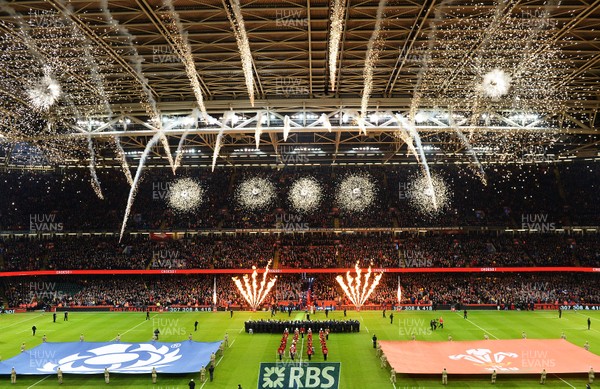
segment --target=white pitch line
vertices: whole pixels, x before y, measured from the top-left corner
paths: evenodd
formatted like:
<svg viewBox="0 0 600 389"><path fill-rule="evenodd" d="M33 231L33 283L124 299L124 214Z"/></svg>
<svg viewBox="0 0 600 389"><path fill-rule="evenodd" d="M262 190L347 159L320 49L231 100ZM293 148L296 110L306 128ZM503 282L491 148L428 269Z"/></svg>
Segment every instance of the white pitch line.
<svg viewBox="0 0 600 389"><path fill-rule="evenodd" d="M4 329L17 325L18 325L31 320L44 316L44 314L40 314L40 315L35 316L25 320L21 321L5 326L1 327Z"/></svg>
<svg viewBox="0 0 600 389"><path fill-rule="evenodd" d="M581 316L588 317L590 316L586 315L585 315L578 312L575 313ZM600 331L594 328L590 328L591 331L598 332L600 333ZM587 322L585 325L587 326ZM580 329L579 327L578 329Z"/></svg>
<svg viewBox="0 0 600 389"><path fill-rule="evenodd" d="M224 354L217 362L215 365L215 367L219 365L219 364L222 360L224 358ZM207 382L209 382L209 378L204 381L204 382L200 387L200 389L202 389L206 383ZM234 340L235 342L235 339ZM233 345L233 342L232 343Z"/></svg>
<svg viewBox="0 0 600 389"><path fill-rule="evenodd" d="M242 327L238 333L240 333L245 330L245 327Z"/></svg>
<svg viewBox="0 0 600 389"><path fill-rule="evenodd" d="M370 333L367 326L363 324L368 334L369 333ZM360 316L361 321L365 322L364 321L364 320L362 316Z"/></svg>
<svg viewBox="0 0 600 389"><path fill-rule="evenodd" d="M42 382L52 376L50 375L47 376L40 380L35 383L27 388L28 389L32 388L33 387Z"/></svg>
<svg viewBox="0 0 600 389"><path fill-rule="evenodd" d="M491 336L496 339L499 340L499 338L492 334L490 332L476 324L469 319L464 319L473 325ZM460 313L456 312L457 315L460 316Z"/></svg>
<svg viewBox="0 0 600 389"><path fill-rule="evenodd" d="M215 365L215 367L218 366L220 362L221 362L224 357L224 354L217 362ZM204 382L200 387L200 389L202 389L208 380ZM230 346L228 347L230 348L232 347L234 342L235 342L235 339L232 340L234 341L232 341Z"/></svg>
<svg viewBox="0 0 600 389"><path fill-rule="evenodd" d="M144 321L140 323L126 331L121 333L121 335L123 335L130 332L141 325L146 323L146 322L150 320L145 319ZM117 337L113 338L112 337L111 341L114 341L116 338ZM158 315L156 314L153 316L151 316L151 319L156 316Z"/></svg>
<svg viewBox="0 0 600 389"><path fill-rule="evenodd" d="M576 388L576 387L572 385L558 376L559 375L553 374L553 375L563 382L568 385L572 388Z"/></svg>
<svg viewBox="0 0 600 389"><path fill-rule="evenodd" d="M304 337L302 337L301 351L300 354L299 361L301 364L302 360L303 353L304 341Z"/></svg>
<svg viewBox="0 0 600 389"><path fill-rule="evenodd" d="M36 334L41 333L54 332L59 330L57 329L44 329L44 331L40 331L38 328L36 331ZM17 334L19 334L28 332L32 332L32 330L31 329L27 329L22 331L17 332Z"/></svg>

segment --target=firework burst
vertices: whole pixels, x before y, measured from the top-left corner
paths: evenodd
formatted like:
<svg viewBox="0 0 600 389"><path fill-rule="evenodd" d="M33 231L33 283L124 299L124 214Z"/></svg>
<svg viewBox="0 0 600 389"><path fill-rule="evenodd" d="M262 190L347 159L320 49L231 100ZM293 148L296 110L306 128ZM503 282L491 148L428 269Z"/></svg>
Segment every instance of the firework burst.
<svg viewBox="0 0 600 389"><path fill-rule="evenodd" d="M298 212L303 213L314 211L319 207L322 197L322 188L318 181L311 177L305 177L297 180L293 183L290 190L288 199L293 208Z"/></svg>
<svg viewBox="0 0 600 389"><path fill-rule="evenodd" d="M39 111L48 111L58 100L62 93L61 87L57 80L53 76L50 67L46 66L44 69L44 76L31 88L26 91L32 106Z"/></svg>
<svg viewBox="0 0 600 389"><path fill-rule="evenodd" d="M187 213L191 212L197 209L202 202L205 191L203 187L196 181L190 178L184 178L175 181L170 187L168 194L168 203L171 208L178 212Z"/></svg>
<svg viewBox="0 0 600 389"><path fill-rule="evenodd" d="M376 198L377 192L377 188L374 181L370 175L366 173L355 173L347 176L342 180L338 186L336 196L336 202L341 209L350 212L363 212L372 205Z"/></svg>
<svg viewBox="0 0 600 389"><path fill-rule="evenodd" d="M444 180L438 174L432 174L430 181L426 176L420 175L412 179L407 196L410 200L409 204L414 208L424 215L435 216L448 209L450 205L450 190Z"/></svg>
<svg viewBox="0 0 600 389"><path fill-rule="evenodd" d="M508 93L510 88L511 81L511 77L506 73L502 70L498 69L493 69L493 70L485 74L481 84L480 89L485 96L494 99L498 99L502 97Z"/></svg>
<svg viewBox="0 0 600 389"><path fill-rule="evenodd" d="M272 182L262 177L255 177L244 180L237 188L235 196L240 207L247 210L252 211L267 208L272 202L275 196L275 188Z"/></svg>

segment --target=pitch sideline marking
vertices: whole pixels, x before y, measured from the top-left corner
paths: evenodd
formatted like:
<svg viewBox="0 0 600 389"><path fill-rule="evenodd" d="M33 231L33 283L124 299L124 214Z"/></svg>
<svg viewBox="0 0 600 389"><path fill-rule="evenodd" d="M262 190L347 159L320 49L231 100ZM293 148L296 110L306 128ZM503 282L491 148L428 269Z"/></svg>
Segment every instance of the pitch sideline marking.
<svg viewBox="0 0 600 389"><path fill-rule="evenodd" d="M28 321L44 316L44 314L40 314L40 315L35 316L22 321L17 322L6 326L3 326L3 330L4 329L20 324L21 324Z"/></svg>
<svg viewBox="0 0 600 389"><path fill-rule="evenodd" d="M468 319L464 319L473 325L491 336L497 340L499 340L500 339L485 329L476 324L469 319L467 318ZM459 316L460 316L460 313L458 312L455 313Z"/></svg>
<svg viewBox="0 0 600 389"><path fill-rule="evenodd" d="M219 364L222 360L224 358L224 354L217 362L215 365L215 367L219 365ZM203 383L200 387L200 389L202 389L206 383L207 382L209 382L209 379L208 379L203 382ZM228 347L230 348L232 347L234 342L235 342L235 340L234 338L230 346Z"/></svg>
<svg viewBox="0 0 600 389"><path fill-rule="evenodd" d="M47 376L40 380L35 383L27 388L28 389L32 388L33 387L45 380L49 378L50 376L51 378L51 375L47 375Z"/></svg>
<svg viewBox="0 0 600 389"><path fill-rule="evenodd" d="M304 337L300 338L302 339L301 350L299 360L300 363L302 363L303 350L304 346Z"/></svg>
<svg viewBox="0 0 600 389"><path fill-rule="evenodd" d="M57 331L59 329L46 329L45 331L41 331L38 329L36 329L36 333L40 333L53 332ZM15 333L20 334L29 332L33 332L32 331L31 329L28 329L21 331Z"/></svg>
<svg viewBox="0 0 600 389"><path fill-rule="evenodd" d="M369 333L370 333L367 326L363 324L368 334ZM364 322L364 320L362 316L360 316L361 321L363 321L364 324Z"/></svg>
<svg viewBox="0 0 600 389"><path fill-rule="evenodd" d="M590 316L586 315L585 315L578 312L575 313L581 316L588 317ZM594 329L590 328L591 331L600 332L600 331L594 328L592 328ZM586 324L587 326L587 323Z"/></svg>
<svg viewBox="0 0 600 389"><path fill-rule="evenodd" d="M145 319L144 321L138 324L126 331L120 334L121 335L123 335L129 332L143 324L144 324L149 320ZM151 319L158 315L156 314L152 316L149 318ZM110 340L111 341L113 341L117 338L115 337Z"/></svg>
<svg viewBox="0 0 600 389"><path fill-rule="evenodd" d="M219 365L219 364L222 360L224 358L224 354L217 362L215 365L215 367ZM206 383L207 382L209 382L209 378L207 379L206 379L200 387L200 389L202 389ZM232 343L233 345L233 342Z"/></svg>
<svg viewBox="0 0 600 389"><path fill-rule="evenodd" d="M575 388L576 389L576 387L572 385L558 376L559 375L553 374L553 375L563 382L568 385L572 388Z"/></svg>

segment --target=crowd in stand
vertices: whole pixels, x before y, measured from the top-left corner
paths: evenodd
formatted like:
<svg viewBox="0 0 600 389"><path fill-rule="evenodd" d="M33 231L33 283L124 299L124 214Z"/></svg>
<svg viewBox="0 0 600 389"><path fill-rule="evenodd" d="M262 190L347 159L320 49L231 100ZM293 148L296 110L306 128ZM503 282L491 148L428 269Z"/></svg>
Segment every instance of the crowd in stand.
<svg viewBox="0 0 600 389"><path fill-rule="evenodd" d="M449 188L451 202L444 212L434 218L428 217L411 206L410 191L412 180L419 172L418 167L411 165L402 168L374 166L362 171L370 173L377 189L376 201L363 213L349 213L334 201L337 184L348 174L359 170L347 168L302 168L277 170L245 169L242 173L232 169L225 174L212 174L204 169L190 169L173 176L165 169L148 170L141 183L132 209L128 230L181 230L255 228L275 228L282 214L300 214L291 207L287 196L292 183L300 177L312 176L321 183L325 195L319 207L312 212L301 214L302 222L310 228L357 227L492 226L519 228L523 225L523 215L542 215L557 227L600 224L600 211L596 196L600 177L597 170L582 162L567 165L493 166L486 170L487 185L472 174L456 166L436 166L433 172L444 178ZM0 231L32 231L31 218L35 215L53 215L54 222L61 224L64 231L117 231L121 224L130 187L124 177L112 171L99 171L104 200L99 199L90 187L89 171L72 169L64 173L22 172L2 173L3 194L0 198ZM241 209L235 197L235 190L244 179L261 174L276 185L276 194L271 206L256 212ZM203 204L193 213L173 212L167 205L168 188L177 179L186 176L194 177L205 189Z"/></svg>
<svg viewBox="0 0 600 389"><path fill-rule="evenodd" d="M215 306L213 298L214 286L213 277L152 277L128 276L124 277L62 279L48 278L4 279L5 293L10 306L23 306L29 304L49 305L66 307L71 306L99 306L134 307L159 306L166 307L174 305L181 306ZM242 298L236 290L231 278L221 276L216 278L217 294L216 305L223 307L242 304Z"/></svg>
<svg viewBox="0 0 600 389"><path fill-rule="evenodd" d="M0 231L31 231L43 236L0 238L0 271L96 269L247 269L254 265L262 269L271 260L271 268L352 268L358 261L362 267L385 268L564 266L600 267L600 240L597 233L563 234L553 231L563 226L596 226L600 224L600 205L596 198L600 172L582 162L566 165L535 165L517 168L500 166L487 169L487 187L475 176L454 166L435 167L451 189L451 203L447 210L434 218L423 215L410 205L408 190L418 167L374 167L366 169L376 183L378 199L363 213L349 213L333 201L336 185L351 169L335 168L231 171L224 175L196 169L184 171L177 177L192 176L206 189L203 204L193 213L176 213L165 204L168 188L176 178L165 170L150 170L141 182L128 225L128 231L156 231L189 230L176 238L155 240L151 234L126 234L122 242L113 234L119 230L129 189L126 179L113 172L98 172L105 199L98 198L89 184L89 171L72 169L65 173L13 172L0 175L3 185L0 201ZM401 275L403 302L433 304L459 303L522 304L534 302L600 302L596 280L590 275L573 274L501 275L470 275L462 274ZM11 306L46 304L69 306L78 305L146 306L155 304L193 306L214 304L212 276L154 278L138 276L125 278L93 278L52 280L54 288L39 290L30 279L14 278L4 280L5 294ZM332 276L281 276L266 305L288 300L303 306L312 302L349 303ZM259 174L276 184L276 195L270 207L254 213L240 208L235 199L235 190L245 178ZM311 175L323 185L324 199L315 212L298 214L293 210L286 196L294 180ZM401 233L360 232L360 228L381 227L495 227L522 229L532 218L541 220L548 233L511 233L492 231L405 232ZM245 305L229 277L217 276L217 306ZM386 275L368 302L376 304L397 303L397 278ZM302 231L280 231L285 215L294 215ZM344 227L357 228L356 233L306 232L320 227L333 228ZM237 229L271 228L279 232L231 231ZM56 237L51 232L78 232Z"/></svg>
<svg viewBox="0 0 600 389"><path fill-rule="evenodd" d="M401 304L437 305L442 304L492 304L504 307L518 307L541 303L577 304L592 303L600 304L600 285L595 274L569 273L453 273L397 274L387 273L367 301L367 304L392 306L398 304L398 284L401 288ZM3 284L10 307L47 305L64 306L96 306L137 307L154 306L167 307L176 305L185 307L214 306L214 276L183 276L170 275L159 278L136 276L103 278L99 276L85 279L73 278L5 278ZM351 304L336 281L334 275L310 275L310 280L298 274L279 275L275 288L267 297L260 309L273 310L272 315L277 315L274 306L281 304L284 310L292 306L302 310L312 305L320 309L340 309ZM229 276L216 276L216 305L220 307L248 307Z"/></svg>
<svg viewBox="0 0 600 389"><path fill-rule="evenodd" d="M500 235L485 234L409 235L394 235L386 233L352 234L306 234L248 234L196 235L174 240L153 241L147 237L131 237L120 243L115 236L57 237L45 240L29 239L8 239L0 242L0 269L5 271L32 270L117 269L224 269L249 268L253 265L263 269L269 261L279 268L352 268L357 262L366 267L371 264L374 268L415 267L421 268L440 267L584 266L600 268L600 241L597 234L577 235L552 234Z"/></svg>
<svg viewBox="0 0 600 389"><path fill-rule="evenodd" d="M377 304L393 304L397 302L397 288L399 283L401 287L402 304L490 304L506 306L525 306L532 303L600 303L600 288L597 282L597 274L551 273L524 274L516 273L500 273L488 274L484 273L466 274L428 273L403 275L399 278L391 277L384 278L381 286L376 289L370 300Z"/></svg>

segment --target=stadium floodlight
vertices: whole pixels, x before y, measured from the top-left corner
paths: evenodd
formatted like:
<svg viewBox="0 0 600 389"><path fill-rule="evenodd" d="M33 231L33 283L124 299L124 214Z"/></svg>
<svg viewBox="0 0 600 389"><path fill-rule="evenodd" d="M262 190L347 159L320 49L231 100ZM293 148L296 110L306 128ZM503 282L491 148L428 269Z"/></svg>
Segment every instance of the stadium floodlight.
<svg viewBox="0 0 600 389"><path fill-rule="evenodd" d="M270 279L267 279L271 262L270 260L266 267L259 285L257 281L257 277L258 273L255 266L252 266L253 272L250 277L246 273L242 278L244 283L237 277L231 277L238 289L254 312L264 300L274 285L277 279L277 275Z"/></svg>
<svg viewBox="0 0 600 389"><path fill-rule="evenodd" d="M364 281L361 276L362 270L357 262L355 266L356 277L352 277L349 270L346 274L346 281L342 275L339 275L335 278L346 295L357 309L358 311L361 308L377 286L383 274L383 273L372 273L371 269L370 265L367 272L364 275ZM374 274L374 280L370 280L372 274Z"/></svg>

